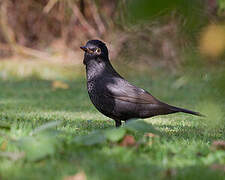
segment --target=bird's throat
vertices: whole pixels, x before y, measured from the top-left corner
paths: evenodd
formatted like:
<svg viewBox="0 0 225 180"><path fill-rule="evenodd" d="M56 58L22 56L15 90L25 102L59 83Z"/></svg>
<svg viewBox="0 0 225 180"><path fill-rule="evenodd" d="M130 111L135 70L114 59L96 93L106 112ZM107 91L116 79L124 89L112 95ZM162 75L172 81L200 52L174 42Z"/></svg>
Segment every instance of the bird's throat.
<svg viewBox="0 0 225 180"><path fill-rule="evenodd" d="M87 80L89 81L94 80L101 76L104 72L106 68L106 64L103 62L97 61L99 60L93 59L95 60L89 60L86 64L86 70Z"/></svg>

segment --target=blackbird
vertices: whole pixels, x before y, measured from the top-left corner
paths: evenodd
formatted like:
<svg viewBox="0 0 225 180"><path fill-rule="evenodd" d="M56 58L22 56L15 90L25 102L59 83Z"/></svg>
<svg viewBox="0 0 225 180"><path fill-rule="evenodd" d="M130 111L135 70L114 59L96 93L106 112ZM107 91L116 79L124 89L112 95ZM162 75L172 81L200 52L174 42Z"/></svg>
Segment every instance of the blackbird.
<svg viewBox="0 0 225 180"><path fill-rule="evenodd" d="M159 115L163 115L180 112L201 116L200 113L185 109L173 106L167 104L162 102L154 97L148 92L144 90L133 85L126 80L118 74L111 64L109 60L108 54L108 50L105 44L99 40L89 40L85 46L80 47L85 53L83 62L86 67L87 87L88 93L91 100L94 105L102 114L115 120L116 127L119 127L121 125L121 121L126 121L133 118L147 118Z"/></svg>

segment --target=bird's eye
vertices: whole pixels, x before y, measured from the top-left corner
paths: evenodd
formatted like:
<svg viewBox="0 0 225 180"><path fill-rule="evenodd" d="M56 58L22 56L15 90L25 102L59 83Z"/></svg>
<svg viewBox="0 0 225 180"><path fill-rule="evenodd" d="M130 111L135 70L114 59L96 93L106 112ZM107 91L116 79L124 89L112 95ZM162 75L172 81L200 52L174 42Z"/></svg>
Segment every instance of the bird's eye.
<svg viewBox="0 0 225 180"><path fill-rule="evenodd" d="M101 54L101 50L102 49L98 48L94 51L99 55Z"/></svg>

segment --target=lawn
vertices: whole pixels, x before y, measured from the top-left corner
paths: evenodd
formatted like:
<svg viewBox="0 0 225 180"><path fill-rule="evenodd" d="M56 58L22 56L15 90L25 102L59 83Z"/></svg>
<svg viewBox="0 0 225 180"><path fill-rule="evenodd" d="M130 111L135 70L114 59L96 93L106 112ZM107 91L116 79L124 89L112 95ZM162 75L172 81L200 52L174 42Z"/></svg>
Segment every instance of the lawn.
<svg viewBox="0 0 225 180"><path fill-rule="evenodd" d="M158 98L171 104L203 112L208 117L202 118L186 114L175 114L150 118L144 121L162 133L158 135L153 132L147 134L141 131L119 130L118 133L126 132L117 139L110 138L104 141L97 139L95 144L89 133L93 133L93 138L98 138L95 134L114 131L114 121L102 115L94 108L89 99L86 89L84 67L79 66L63 67L61 68L57 65L37 64L33 62L0 62L0 179L22 179L69 179L78 174L84 173L89 180L147 179L210 179L222 180L225 176L224 168L225 164L225 155L224 146L212 145L214 141L225 140L225 116L224 112L225 102L225 70L221 68L204 68L191 72L187 70L173 73L159 71L140 73L128 73L122 70L121 74L134 84L139 86L149 91ZM123 143L125 134L135 139L130 146ZM120 129L127 129L125 125ZM130 72L135 70L130 68Z"/></svg>

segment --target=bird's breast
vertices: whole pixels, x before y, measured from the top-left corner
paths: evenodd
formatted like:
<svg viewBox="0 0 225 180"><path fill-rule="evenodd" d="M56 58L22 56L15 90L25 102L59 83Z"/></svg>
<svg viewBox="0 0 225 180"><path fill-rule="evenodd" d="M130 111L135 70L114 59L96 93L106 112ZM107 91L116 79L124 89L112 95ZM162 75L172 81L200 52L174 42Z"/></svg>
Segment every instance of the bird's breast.
<svg viewBox="0 0 225 180"><path fill-rule="evenodd" d="M93 103L94 104L98 102L99 100L100 102L101 96L101 88L97 85L99 84L95 81L97 80L92 80L87 82L87 87L88 93L90 98Z"/></svg>
<svg viewBox="0 0 225 180"><path fill-rule="evenodd" d="M96 108L102 113L107 116L112 118L112 116L111 116L114 109L114 100L111 98L105 96L104 89L104 82L101 86L101 83L94 81L88 81L87 84L88 93L91 101Z"/></svg>

